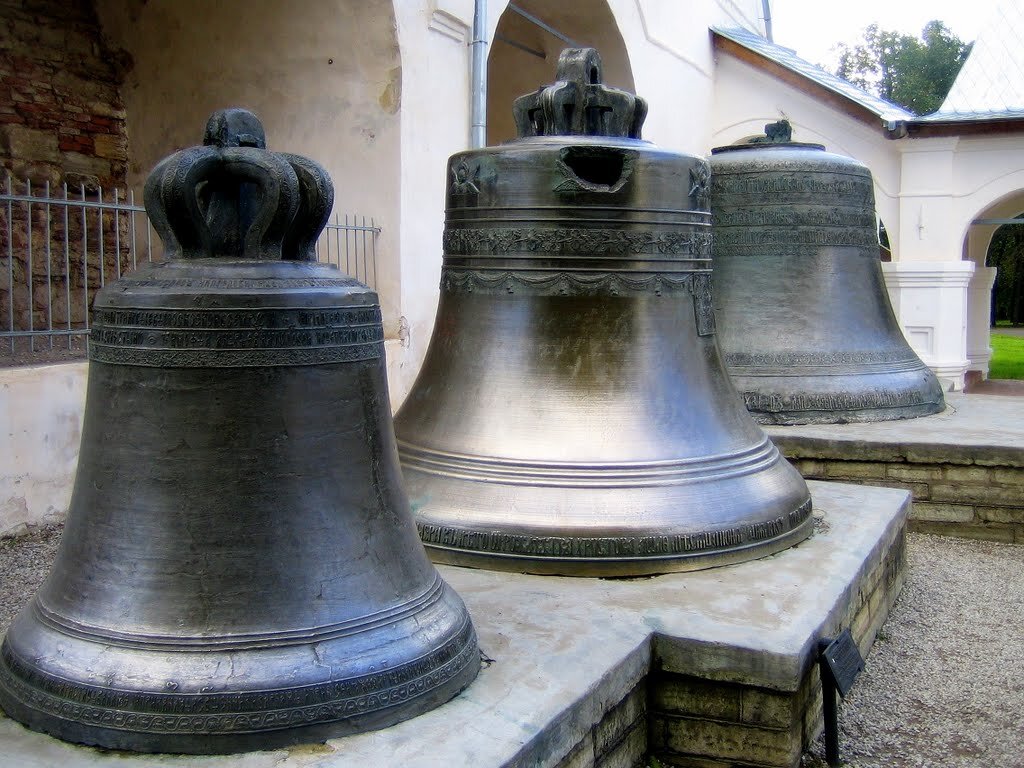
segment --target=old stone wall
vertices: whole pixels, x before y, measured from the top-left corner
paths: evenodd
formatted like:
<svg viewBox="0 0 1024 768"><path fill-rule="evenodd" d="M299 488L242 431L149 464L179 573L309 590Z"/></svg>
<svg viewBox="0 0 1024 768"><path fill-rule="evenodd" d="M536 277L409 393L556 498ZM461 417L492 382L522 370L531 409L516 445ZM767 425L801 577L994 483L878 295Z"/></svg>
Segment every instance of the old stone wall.
<svg viewBox="0 0 1024 768"><path fill-rule="evenodd" d="M35 198L47 196L94 203L112 199L112 189L124 186L128 161L128 143L124 110L119 90L128 58L105 45L92 0L0 0L0 183L4 192ZM0 309L0 329L34 332L52 326L65 330L84 330L91 297L101 284L127 269L131 220L113 211L53 204L16 202L0 207Z"/></svg>
<svg viewBox="0 0 1024 768"><path fill-rule="evenodd" d="M56 185L66 181L71 188L124 185L129 149L119 88L127 61L104 44L92 0L0 0L0 125L0 164L17 178Z"/></svg>

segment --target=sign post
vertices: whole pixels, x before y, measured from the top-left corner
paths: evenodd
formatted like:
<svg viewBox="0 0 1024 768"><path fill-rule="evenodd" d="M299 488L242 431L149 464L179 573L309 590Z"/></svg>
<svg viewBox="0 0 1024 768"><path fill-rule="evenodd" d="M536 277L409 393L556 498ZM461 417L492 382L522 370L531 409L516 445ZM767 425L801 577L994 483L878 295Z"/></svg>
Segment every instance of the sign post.
<svg viewBox="0 0 1024 768"><path fill-rule="evenodd" d="M822 687L826 761L833 768L840 765L838 734L838 718L836 692L844 698L853 685L857 676L864 668L864 661L849 629L844 629L835 639L825 638L818 641L819 657L819 669Z"/></svg>

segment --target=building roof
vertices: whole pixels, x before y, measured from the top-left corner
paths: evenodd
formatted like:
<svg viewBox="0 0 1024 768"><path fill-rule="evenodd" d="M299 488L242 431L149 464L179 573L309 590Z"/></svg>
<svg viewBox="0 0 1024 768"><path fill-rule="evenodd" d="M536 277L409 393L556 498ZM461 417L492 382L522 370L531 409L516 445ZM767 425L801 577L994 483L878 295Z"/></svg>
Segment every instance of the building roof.
<svg viewBox="0 0 1024 768"><path fill-rule="evenodd" d="M1024 5L1016 1L1000 0L974 42L972 50L938 111L918 119L929 122L937 122L1020 119L1024 117L1024 49L1021 44L1024 33Z"/></svg>
<svg viewBox="0 0 1024 768"><path fill-rule="evenodd" d="M757 34L745 29L712 27L714 34L727 39L804 78L813 83L867 110L877 116L883 122L905 121L914 118L913 114L905 109L882 99L802 59L792 50L770 42Z"/></svg>
<svg viewBox="0 0 1024 768"><path fill-rule="evenodd" d="M889 138L963 135L985 133L1024 133L1024 50L1017 41L1024 36L1024 4L1019 5L1013 0L1001 0L999 8L988 28L988 39L981 35L941 109L932 115L920 116L876 96L800 58L793 50L777 45L746 29L711 27L716 46L798 88L815 91L824 101L854 117L880 127Z"/></svg>

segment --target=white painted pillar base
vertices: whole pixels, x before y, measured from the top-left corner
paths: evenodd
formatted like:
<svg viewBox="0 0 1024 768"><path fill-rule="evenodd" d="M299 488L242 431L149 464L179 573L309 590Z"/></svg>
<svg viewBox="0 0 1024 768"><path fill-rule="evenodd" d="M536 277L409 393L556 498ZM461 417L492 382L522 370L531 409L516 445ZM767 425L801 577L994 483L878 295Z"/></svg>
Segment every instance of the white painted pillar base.
<svg viewBox="0 0 1024 768"><path fill-rule="evenodd" d="M882 263L883 274L895 314L909 343L925 364L931 368L947 390L956 391L964 389L966 373L970 365L967 351L968 286L975 268L974 261L948 261L944 262L896 262Z"/></svg>
<svg viewBox="0 0 1024 768"><path fill-rule="evenodd" d="M976 267L968 286L967 347L967 355L970 361L969 370L981 372L983 378L988 378L989 364L992 354L990 343L990 333L992 290L997 270L991 267Z"/></svg>

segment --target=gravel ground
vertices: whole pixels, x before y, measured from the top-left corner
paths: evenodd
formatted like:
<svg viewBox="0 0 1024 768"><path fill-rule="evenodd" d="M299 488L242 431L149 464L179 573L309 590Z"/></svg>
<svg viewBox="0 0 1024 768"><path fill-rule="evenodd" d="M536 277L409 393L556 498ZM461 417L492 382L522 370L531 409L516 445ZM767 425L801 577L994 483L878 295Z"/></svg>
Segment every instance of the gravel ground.
<svg viewBox="0 0 1024 768"><path fill-rule="evenodd" d="M866 668L839 709L841 754L849 768L1021 768L1024 760L1024 546L915 534L908 538L908 579L866 663ZM806 768L825 767L821 739L801 763Z"/></svg>
<svg viewBox="0 0 1024 768"><path fill-rule="evenodd" d="M840 746L847 768L1011 768L1024 766L1024 566L1024 546L913 534L908 539L909 572L907 582L854 688L840 706ZM41 583L56 551L61 527L46 527L18 539L0 539L0 632L5 631L11 619ZM803 768L825 768L821 740L802 759Z"/></svg>

